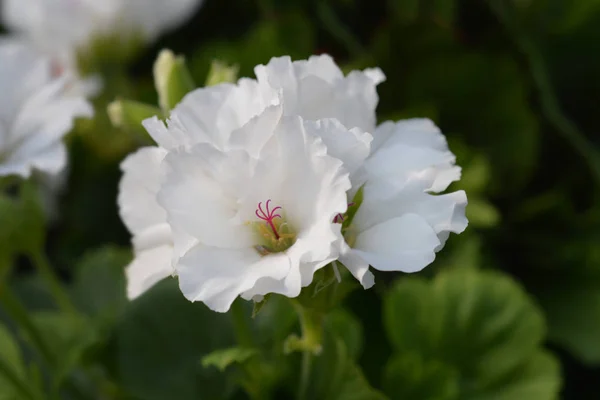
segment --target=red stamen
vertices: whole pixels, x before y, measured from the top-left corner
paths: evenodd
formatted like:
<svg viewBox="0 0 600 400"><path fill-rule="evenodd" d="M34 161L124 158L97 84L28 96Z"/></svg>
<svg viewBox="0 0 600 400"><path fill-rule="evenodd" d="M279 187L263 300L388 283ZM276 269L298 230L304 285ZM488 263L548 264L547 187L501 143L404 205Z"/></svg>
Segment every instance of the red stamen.
<svg viewBox="0 0 600 400"><path fill-rule="evenodd" d="M262 209L262 202L259 202L258 207L255 211L256 216L260 219L266 221L267 224L271 229L278 241L280 237L273 222L274 218L278 217L282 218L280 214L276 214L275 211L282 209L282 207L278 206L271 210L270 211L269 204L271 200L270 199L265 203L266 211Z"/></svg>

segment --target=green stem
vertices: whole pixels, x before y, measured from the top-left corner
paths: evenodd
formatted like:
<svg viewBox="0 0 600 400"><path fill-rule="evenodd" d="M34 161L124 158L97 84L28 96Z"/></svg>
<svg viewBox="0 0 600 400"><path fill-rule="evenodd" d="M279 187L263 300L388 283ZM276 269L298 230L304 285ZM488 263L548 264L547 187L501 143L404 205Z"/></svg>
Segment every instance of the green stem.
<svg viewBox="0 0 600 400"><path fill-rule="evenodd" d="M303 350L300 382L298 393L298 399L303 400L308 398L307 394L310 380L313 356L320 353L322 349L323 325L323 314L313 309L305 307L298 302L293 302L294 306L299 317L302 333L302 337L300 340L301 346Z"/></svg>
<svg viewBox="0 0 600 400"><path fill-rule="evenodd" d="M46 256L42 251L31 252L30 256L40 275L45 281L56 303L61 310L68 313L78 313L70 298L54 273Z"/></svg>
<svg viewBox="0 0 600 400"><path fill-rule="evenodd" d="M301 370L300 385L298 395L299 400L307 399L307 393L312 364L312 352L305 350L302 354L302 363Z"/></svg>

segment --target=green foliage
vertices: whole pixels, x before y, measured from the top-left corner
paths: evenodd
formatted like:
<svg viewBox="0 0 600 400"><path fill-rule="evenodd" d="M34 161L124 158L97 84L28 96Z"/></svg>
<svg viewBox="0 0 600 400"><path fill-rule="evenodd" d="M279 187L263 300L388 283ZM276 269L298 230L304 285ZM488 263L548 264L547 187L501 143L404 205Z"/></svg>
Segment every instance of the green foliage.
<svg viewBox="0 0 600 400"><path fill-rule="evenodd" d="M74 280L72 294L76 304L82 312L100 323L111 325L124 309L126 305L124 268L131 260L131 251L113 246L108 246L86 253L78 264Z"/></svg>
<svg viewBox="0 0 600 400"><path fill-rule="evenodd" d="M406 387L407 391L423 388L431 398L482 398L525 398L509 396L501 392L507 389L516 393L535 393L535 399L554 399L560 387L560 375L553 359L547 355L539 356L545 329L541 312L512 280L495 272L459 269L441 273L431 283L419 278L407 279L397 284L387 297L384 304L385 324L388 336L398 355L387 367L387 388L397 387L391 382L412 366L416 368L415 373L407 376L406 385L412 382L417 388ZM430 385L440 384L439 391L429 392ZM534 382L527 382L524 377L530 378ZM433 380L428 385L426 379Z"/></svg>
<svg viewBox="0 0 600 400"><path fill-rule="evenodd" d="M183 56L176 56L169 50L163 50L159 55L154 65L154 79L159 100L159 104L164 112L168 112L180 102L186 94L196 88L196 86L190 73L187 68L185 60Z"/></svg>
<svg viewBox="0 0 600 400"><path fill-rule="evenodd" d="M176 282L172 280L165 280L135 301L126 309L116 327L116 371L118 379L129 392L141 398L150 400L219 398L220 380L224 381L216 371L204 370L198 361L213 350L233 345L232 326L227 316L213 312L201 304L190 304L176 288Z"/></svg>
<svg viewBox="0 0 600 400"><path fill-rule="evenodd" d="M81 75L96 74L104 80L104 90L94 101L96 118L79 122L66 140L70 161L64 189L49 196L37 172L29 181L11 177L0 180L0 399L132 400L271 399L299 397L305 349L311 352L304 399L510 400L596 398L600 390L600 234L598 124L600 109L600 0L402 0L238 1L207 2L190 23L144 50L138 36L126 41L108 34L78 52ZM281 54L298 60L323 51L332 55L345 72L378 65L388 77L379 87L379 121L428 116L442 128L462 170L462 178L448 189L467 192L469 228L459 236L452 235L434 263L416 276L376 272L376 287L365 293L340 264L341 283L332 267L322 268L294 303L276 294L255 305L238 299L229 314L217 314L182 297L175 279L165 280L134 301L127 300L124 270L132 258L130 238L118 215L116 200L122 159L137 148L154 144L139 122L157 114L161 119L192 88L253 76L253 67ZM349 225L361 201L360 190L348 211L344 225ZM151 68L161 50L170 48L156 69ZM313 329L308 341L304 329Z"/></svg>
<svg viewBox="0 0 600 400"><path fill-rule="evenodd" d="M236 347L214 351L202 358L201 362L203 367L216 367L222 372L229 366L235 363L243 364L248 360L258 354L258 350L255 349Z"/></svg>
<svg viewBox="0 0 600 400"><path fill-rule="evenodd" d="M333 334L326 334L323 346L324 350L322 354L315 356L314 365L309 380L310 384L307 393L307 398L313 399L366 400L386 400L385 396L372 388L366 380L359 368L354 362L343 341Z"/></svg>
<svg viewBox="0 0 600 400"><path fill-rule="evenodd" d="M8 400L27 399L34 399L38 398L28 380L25 364L20 351L19 346L5 326L0 325L0 398Z"/></svg>

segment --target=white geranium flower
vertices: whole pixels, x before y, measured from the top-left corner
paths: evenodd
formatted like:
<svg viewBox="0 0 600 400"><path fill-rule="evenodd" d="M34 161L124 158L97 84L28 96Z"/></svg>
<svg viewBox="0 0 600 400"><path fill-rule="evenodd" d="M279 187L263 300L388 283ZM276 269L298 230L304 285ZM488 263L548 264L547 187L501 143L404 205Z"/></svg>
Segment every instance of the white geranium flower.
<svg viewBox="0 0 600 400"><path fill-rule="evenodd" d="M247 299L270 293L277 293L292 297L298 296L303 284L309 284L314 272L337 258L335 243L339 240L340 226L332 223L335 216L346 211L346 192L351 186L341 161L328 155L326 147L314 132L314 124L305 124L300 117L281 117L281 106L273 106L231 134L231 149L222 150L205 143L168 152L164 161L166 176L157 197L167 214L167 221L173 230L175 244L180 240L179 233L184 233L184 240L193 237L198 243L182 255L176 266L181 291L190 301L201 301L217 312L225 312L239 295Z"/></svg>
<svg viewBox="0 0 600 400"><path fill-rule="evenodd" d="M67 92L72 78L66 74L55 76L50 61L18 41L2 40L0 44L0 76L2 91L0 98L0 176L17 175L28 178L34 170L50 175L57 175L63 170L67 162L66 148L62 142L62 137L71 130L76 117L92 117L93 109L85 99Z"/></svg>
<svg viewBox="0 0 600 400"><path fill-rule="evenodd" d="M156 198L160 183L160 164L166 154L165 150L158 147L145 147L127 157L121 165L124 174L121 181L118 200L121 218L133 236L132 242L136 256L132 263L126 268L128 298L132 299L137 297L162 279L172 274L171 260L173 250L171 229L166 221L166 213L158 204Z"/></svg>
<svg viewBox="0 0 600 400"><path fill-rule="evenodd" d="M127 294L130 299L134 299L159 281L175 273L172 263L195 242L190 237L188 241L178 240L175 252L171 229L166 220L166 214L156 199L160 181L160 165L168 150L173 150L183 146L192 146L199 143L209 143L221 149L228 147L230 135L272 104L277 104L278 100L275 92L262 88L253 80L241 79L237 85L225 84L198 89L186 95L182 101L171 113L166 125L155 116L142 123L159 146L140 149L137 153L130 155L121 165L124 174L121 181L118 201L121 218L133 236L133 242L136 255L134 260L127 268Z"/></svg>
<svg viewBox="0 0 600 400"><path fill-rule="evenodd" d="M351 223L342 229L345 239L340 260L367 289L375 283L368 266L384 271L416 272L433 262L436 252L442 248L450 232L461 233L469 223L465 216L466 194L462 191L441 195L432 194L445 190L451 182L460 179L460 168L454 165L455 157L449 150L444 136L430 120L414 119L395 123L385 122L375 132L370 155L356 181L365 183L359 194L358 207Z"/></svg>
<svg viewBox="0 0 600 400"><path fill-rule="evenodd" d="M292 61L289 56L274 58L266 65L255 66L255 73L260 84L280 91L285 115L298 115L305 119L312 120L317 120L325 118L335 118L348 128L353 128L357 127L367 132L374 132L376 121L375 111L378 101L376 86L385 80L383 72L377 68L350 72L346 77L329 55L311 56L308 60Z"/></svg>
<svg viewBox="0 0 600 400"><path fill-rule="evenodd" d="M139 39L149 42L154 40L164 32L174 28L190 17L201 4L203 0L4 0L2 6L2 19L5 26L24 35L44 50L55 56L70 57L74 50L87 47L95 37L114 35L122 41L133 39Z"/></svg>

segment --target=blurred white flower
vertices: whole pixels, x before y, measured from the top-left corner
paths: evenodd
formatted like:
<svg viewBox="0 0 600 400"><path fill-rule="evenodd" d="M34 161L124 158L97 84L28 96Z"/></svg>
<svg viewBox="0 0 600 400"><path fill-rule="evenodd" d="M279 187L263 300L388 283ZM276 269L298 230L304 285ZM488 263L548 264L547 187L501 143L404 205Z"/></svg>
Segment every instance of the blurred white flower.
<svg viewBox="0 0 600 400"><path fill-rule="evenodd" d="M0 40L0 85L2 92L0 99L0 176L17 175L28 178L34 170L50 175L57 175L65 168L67 161L66 149L61 139L73 128L75 117L92 117L93 107L82 97L69 92L69 86L73 79L67 74L56 76L52 68L51 62L20 42L8 40Z"/></svg>
<svg viewBox="0 0 600 400"><path fill-rule="evenodd" d="M178 241L174 252L171 228L167 223L165 211L158 205L156 197L161 179L160 165L167 151L200 143L209 143L221 149L228 148L230 135L235 130L240 128L270 105L278 102L277 93L267 90L265 94L255 80L242 79L236 84L224 84L198 89L190 93L172 110L171 115L166 124L155 116L142 123L159 146L140 149L137 153L128 156L121 166L123 171L118 200L121 218L133 236L133 243L136 256L134 260L127 268L127 294L130 299L136 298L159 281L175 273L172 264L178 260L179 256L195 243L193 239Z"/></svg>
<svg viewBox="0 0 600 400"><path fill-rule="evenodd" d="M467 199L464 190L442 195L433 194L446 190L451 182L460 179L460 168L455 165L455 157L449 150L444 136L429 119L413 119L397 122L386 122L375 131L370 155L356 180L363 185L358 197L358 208L350 224L342 229L345 239L340 260L367 289L374 284L373 275L368 271L369 265L379 270L390 271L417 272L434 261L435 255L444 245L450 232L461 233L468 224L465 214Z"/></svg>
<svg viewBox="0 0 600 400"><path fill-rule="evenodd" d="M268 64L255 67L255 73L260 84L280 91L285 115L298 115L307 120L317 120L325 118L335 118L348 128L358 127L364 131L372 133L375 129L376 121L375 111L378 101L376 86L385 80L383 72L379 68L368 69L364 71L352 71L346 77L329 55L311 56L308 60L292 61L289 56L270 59Z"/></svg>
<svg viewBox="0 0 600 400"><path fill-rule="evenodd" d="M53 56L63 61L72 57L75 50L88 47L95 38L109 36L118 38L120 43L135 39L151 42L163 33L176 27L190 17L201 4L203 0L4 0L2 4L2 21L6 27L22 35Z"/></svg>
<svg viewBox="0 0 600 400"><path fill-rule="evenodd" d="M338 257L334 245L340 238L340 225L331 223L335 216L346 211L346 192L350 187L348 175L342 167L342 162L328 155L326 147L314 132L314 124L304 123L300 117L281 117L281 106L272 106L230 134L231 147L226 151L205 143L168 152L163 163L166 173L158 195L159 202L167 213L167 220L173 231L175 244L180 240L179 233L183 233L184 243L192 236L198 243L183 254L175 266L183 294L191 301L201 301L215 311L225 312L238 296L249 299L269 293L277 293L292 297L299 295L302 286L310 284L314 272Z"/></svg>

